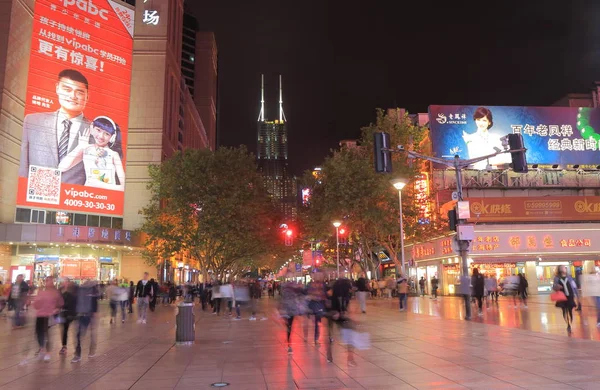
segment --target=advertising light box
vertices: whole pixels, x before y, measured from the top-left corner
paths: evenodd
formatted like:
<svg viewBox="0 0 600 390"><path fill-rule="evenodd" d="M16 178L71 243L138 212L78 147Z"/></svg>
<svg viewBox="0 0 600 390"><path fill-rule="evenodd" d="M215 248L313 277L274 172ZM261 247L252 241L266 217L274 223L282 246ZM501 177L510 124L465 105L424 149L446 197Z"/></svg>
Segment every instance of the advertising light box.
<svg viewBox="0 0 600 390"><path fill-rule="evenodd" d="M35 6L19 172L17 204L21 206L60 209L89 213L123 215L126 153L132 60L134 11L121 2L108 0L36 0Z"/></svg>
<svg viewBox="0 0 600 390"><path fill-rule="evenodd" d="M522 134L529 164L559 165L563 167L575 165L596 167L600 162L598 143L600 142L600 109L561 107L514 107L492 106L469 106L455 105L441 106L435 105L429 107L429 119L433 152L438 157L452 158L456 155L463 159L471 159L495 153L495 148L504 150L500 138L512 133ZM475 169L485 169L488 164L494 167L511 162L510 154L506 153L471 165Z"/></svg>

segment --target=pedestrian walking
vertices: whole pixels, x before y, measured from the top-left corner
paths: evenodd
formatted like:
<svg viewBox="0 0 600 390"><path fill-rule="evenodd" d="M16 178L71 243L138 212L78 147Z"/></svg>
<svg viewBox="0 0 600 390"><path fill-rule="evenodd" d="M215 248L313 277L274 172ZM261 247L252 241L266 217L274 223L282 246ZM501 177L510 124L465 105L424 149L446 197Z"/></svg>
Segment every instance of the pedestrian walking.
<svg viewBox="0 0 600 390"><path fill-rule="evenodd" d="M485 284L483 275L479 273L479 269L474 267L471 281L471 285L473 289L473 295L476 300L478 308L478 315L483 317L482 304L483 304L482 299L484 295Z"/></svg>
<svg viewBox="0 0 600 390"><path fill-rule="evenodd" d="M401 274L397 274L397 281L396 281L398 288L399 294L399 311L403 311L407 309L408 286L408 280L402 275Z"/></svg>
<svg viewBox="0 0 600 390"><path fill-rule="evenodd" d="M293 323L295 317L304 315L307 312L305 298L302 286L294 281L287 281L281 287L281 291L282 297L280 307L280 315L285 321L287 333L288 354L292 354L291 339L291 335ZM287 276L288 280L293 278L293 273L288 271Z"/></svg>
<svg viewBox="0 0 600 390"><path fill-rule="evenodd" d="M135 286L133 281L130 281L129 287L129 291L128 298L129 304L128 313L131 314L133 313L133 307L135 298L135 294L136 286Z"/></svg>
<svg viewBox="0 0 600 390"><path fill-rule="evenodd" d="M159 287L158 283L153 279L155 278L151 278L149 282L151 286L152 295L149 298L149 302L148 306L151 311L154 312L156 307L158 292L159 294Z"/></svg>
<svg viewBox="0 0 600 390"><path fill-rule="evenodd" d="M426 282L423 276L420 277L419 284L420 294L423 298L425 295L425 284Z"/></svg>
<svg viewBox="0 0 600 390"><path fill-rule="evenodd" d="M366 313L366 300L369 293L369 283L366 278L363 272L356 282L357 294L357 298L359 303L360 309L363 314Z"/></svg>
<svg viewBox="0 0 600 390"><path fill-rule="evenodd" d="M27 303L29 290L29 285L24 281L24 277L21 273L16 277L16 281L12 285L9 294L8 300L9 306L14 309L14 323L13 328L22 328L25 323L25 319L22 315L22 312L26 303Z"/></svg>
<svg viewBox="0 0 600 390"><path fill-rule="evenodd" d="M67 349L68 333L71 323L77 319L77 285L67 278L63 283L62 294L64 304L61 311L62 321L61 327L62 347L59 353L61 355L67 355Z"/></svg>
<svg viewBox="0 0 600 390"><path fill-rule="evenodd" d="M136 288L135 295L138 301L138 323L146 324L147 320L147 311L149 306L150 300L154 294L154 284L149 281L149 273L145 272L142 280L138 281Z"/></svg>
<svg viewBox="0 0 600 390"><path fill-rule="evenodd" d="M82 341L89 329L90 335L90 341L89 358L94 358L96 355L96 320L95 316L98 310L99 289L96 281L87 280L78 288L77 295L77 302L76 307L78 324L76 350L75 355L71 362L76 363L81 361Z"/></svg>
<svg viewBox="0 0 600 390"><path fill-rule="evenodd" d="M485 279L485 289L487 290L488 294L488 299L492 302L494 302L494 297L497 304L498 300L498 282L495 276L491 275Z"/></svg>
<svg viewBox="0 0 600 390"><path fill-rule="evenodd" d="M439 281L436 275L434 275L431 280L431 287L432 299L437 300L438 294L437 292L439 284Z"/></svg>
<svg viewBox="0 0 600 390"><path fill-rule="evenodd" d="M571 334L571 326L573 319L573 308L576 307L576 299L578 290L575 282L571 276L567 274L567 268L563 265L559 265L557 268L553 283L553 290L562 292L566 299L556 301L556 307L560 307L562 311L563 317L567 325L567 332Z"/></svg>
<svg viewBox="0 0 600 390"><path fill-rule="evenodd" d="M7 300L6 293L6 286L1 280L0 282L0 312L1 314L6 305Z"/></svg>
<svg viewBox="0 0 600 390"><path fill-rule="evenodd" d="M114 280L112 284L107 288L107 297L109 301L111 311L111 315L110 324L116 323L116 319L117 311L120 307L121 311L122 323L124 323L126 315L125 312L125 307L127 303L128 299L128 291L127 287L118 284L117 280Z"/></svg>
<svg viewBox="0 0 600 390"><path fill-rule="evenodd" d="M313 280L308 284L307 289L308 309L308 313L314 315L314 341L316 345L319 342L320 332L320 324L322 319L326 313L327 290L324 281L324 273L318 272L313 274ZM307 331L306 329L306 338L308 338ZM308 322L306 326L308 327Z"/></svg>
<svg viewBox="0 0 600 390"><path fill-rule="evenodd" d="M49 276L45 278L45 289L39 291L33 303L33 306L36 311L36 320L35 331L37 338L39 349L35 356L42 354L43 356L43 360L47 362L50 361L50 346L49 333L50 319L59 313L60 308L63 306L63 299L59 291L55 288L53 277Z"/></svg>
<svg viewBox="0 0 600 390"><path fill-rule="evenodd" d="M527 302L528 288L528 282L524 275L521 273L518 274L519 278L519 283L518 292L519 296L524 308L528 308Z"/></svg>
<svg viewBox="0 0 600 390"><path fill-rule="evenodd" d="M235 320L242 320L241 313L241 306L247 306L250 300L250 292L248 282L245 280L241 280L233 285L233 299L235 303L236 315Z"/></svg>

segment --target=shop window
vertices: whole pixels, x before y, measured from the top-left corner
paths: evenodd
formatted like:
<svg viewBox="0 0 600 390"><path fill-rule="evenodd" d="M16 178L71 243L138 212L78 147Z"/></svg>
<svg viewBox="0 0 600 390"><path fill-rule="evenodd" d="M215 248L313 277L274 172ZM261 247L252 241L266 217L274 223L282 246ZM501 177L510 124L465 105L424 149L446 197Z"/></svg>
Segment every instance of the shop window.
<svg viewBox="0 0 600 390"><path fill-rule="evenodd" d="M122 229L123 227L123 220L124 219L115 217L113 218L112 219L112 225L113 229Z"/></svg>
<svg viewBox="0 0 600 390"><path fill-rule="evenodd" d="M100 219L100 227L107 228L111 228L111 217L103 216L101 216Z"/></svg>
<svg viewBox="0 0 600 390"><path fill-rule="evenodd" d="M88 215L87 222L87 226L96 227L98 227L100 222L100 216L96 215Z"/></svg>
<svg viewBox="0 0 600 390"><path fill-rule="evenodd" d="M16 222L27 223L29 223L31 219L31 209L19 208L17 208L16 211L16 219L15 217Z"/></svg>
<svg viewBox="0 0 600 390"><path fill-rule="evenodd" d="M86 226L87 224L87 215L83 214L74 214L74 222L73 224L77 226Z"/></svg>

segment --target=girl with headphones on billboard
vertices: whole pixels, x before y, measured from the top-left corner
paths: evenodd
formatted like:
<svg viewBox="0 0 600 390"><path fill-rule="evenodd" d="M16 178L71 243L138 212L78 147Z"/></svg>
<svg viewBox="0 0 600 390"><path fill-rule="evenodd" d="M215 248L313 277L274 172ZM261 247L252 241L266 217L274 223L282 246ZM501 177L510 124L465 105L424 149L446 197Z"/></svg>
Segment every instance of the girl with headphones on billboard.
<svg viewBox="0 0 600 390"><path fill-rule="evenodd" d="M83 160L86 176L85 186L124 191L125 175L122 162L122 152L120 132L119 126L111 119L106 116L100 116L94 119L94 120L89 128L80 133L78 146L66 155L59 164L58 168L63 172L68 170ZM93 144L89 144L90 133L94 140Z"/></svg>

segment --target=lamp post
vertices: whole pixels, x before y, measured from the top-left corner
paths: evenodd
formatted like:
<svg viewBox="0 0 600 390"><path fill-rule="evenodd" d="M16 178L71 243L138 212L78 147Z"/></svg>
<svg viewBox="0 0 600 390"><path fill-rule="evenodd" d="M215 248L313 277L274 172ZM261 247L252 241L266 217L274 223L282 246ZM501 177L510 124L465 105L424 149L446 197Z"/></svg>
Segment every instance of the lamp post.
<svg viewBox="0 0 600 390"><path fill-rule="evenodd" d="M341 222L337 221L335 221L334 220L333 225L336 229L336 247L337 267L337 278L338 280L340 276L339 271L340 258L339 255L339 227L341 226Z"/></svg>
<svg viewBox="0 0 600 390"><path fill-rule="evenodd" d="M402 275L406 277L405 270L405 265L404 242L404 234L403 223L402 200L402 190L406 185L406 180L401 178L391 180L392 185L398 190L399 202L399 213L400 235L400 241L401 261L401 265Z"/></svg>

